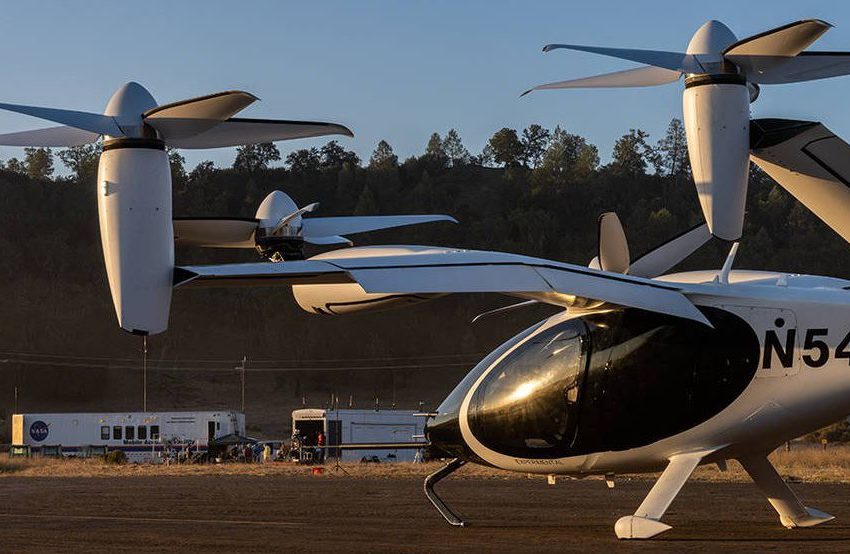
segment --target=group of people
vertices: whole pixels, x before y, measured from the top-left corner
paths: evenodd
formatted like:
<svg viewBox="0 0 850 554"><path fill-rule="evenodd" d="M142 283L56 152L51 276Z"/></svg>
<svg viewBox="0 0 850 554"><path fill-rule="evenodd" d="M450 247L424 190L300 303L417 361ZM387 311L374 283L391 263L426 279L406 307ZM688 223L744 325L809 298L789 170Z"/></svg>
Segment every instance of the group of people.
<svg viewBox="0 0 850 554"><path fill-rule="evenodd" d="M322 429L310 435L300 435L297 429L295 430L290 441L289 460L298 463L312 463L323 464L326 457L326 437Z"/></svg>

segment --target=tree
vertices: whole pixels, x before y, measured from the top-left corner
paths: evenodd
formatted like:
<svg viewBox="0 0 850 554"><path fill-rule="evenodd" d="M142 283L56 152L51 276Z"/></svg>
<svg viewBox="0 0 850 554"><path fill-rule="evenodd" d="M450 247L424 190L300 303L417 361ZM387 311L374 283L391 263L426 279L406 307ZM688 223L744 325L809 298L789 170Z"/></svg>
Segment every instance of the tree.
<svg viewBox="0 0 850 554"><path fill-rule="evenodd" d="M354 210L355 215L369 215L374 214L378 211L377 200L374 194L369 186L365 186L361 193Z"/></svg>
<svg viewBox="0 0 850 554"><path fill-rule="evenodd" d="M598 151L596 147L587 143L583 137L568 133L557 126L539 165L535 171L535 175L551 183L562 184L575 179L584 179L591 175L597 168L599 161Z"/></svg>
<svg viewBox="0 0 850 554"><path fill-rule="evenodd" d="M306 174L318 172L321 166L321 159L319 150L315 147L308 149L302 149L291 152L286 158L285 163L293 173L300 174Z"/></svg>
<svg viewBox="0 0 850 554"><path fill-rule="evenodd" d="M12 156L5 165L5 168L9 171L20 174L27 174L27 169L25 164L18 159Z"/></svg>
<svg viewBox="0 0 850 554"><path fill-rule="evenodd" d="M24 164L26 168L26 174L32 179L49 179L52 175L54 171L54 165L52 155L50 148L37 148L29 147L25 149L25 155Z"/></svg>
<svg viewBox="0 0 850 554"><path fill-rule="evenodd" d="M172 181L176 182L184 180L187 175L185 168L185 157L182 156L177 149L170 147L166 147L170 167L172 176Z"/></svg>
<svg viewBox="0 0 850 554"><path fill-rule="evenodd" d="M616 141L613 152L613 159L610 165L611 170L617 174L632 177L646 174L647 162L653 160L655 155L654 151L647 143L648 134L641 130L630 129L629 133L623 136Z"/></svg>
<svg viewBox="0 0 850 554"><path fill-rule="evenodd" d="M430 162L434 166L439 169L445 168L448 164L449 159L445 150L443 141L438 133L434 132L431 136L427 144L424 158Z"/></svg>
<svg viewBox="0 0 850 554"><path fill-rule="evenodd" d="M676 176L690 173L690 163L688 154L686 134L681 119L673 118L668 126L665 136L658 143L656 147L659 157L661 170L668 176Z"/></svg>
<svg viewBox="0 0 850 554"><path fill-rule="evenodd" d="M271 141L266 143L252 144L242 146L237 149L237 154L233 164L233 169L245 172L255 172L260 170L267 169L270 163L281 159L280 153L277 147Z"/></svg>
<svg viewBox="0 0 850 554"><path fill-rule="evenodd" d="M209 179L216 170L213 162L209 160L206 160L199 163L188 175L189 181L193 183L202 182Z"/></svg>
<svg viewBox="0 0 850 554"><path fill-rule="evenodd" d="M522 144L523 150L522 159L522 163L527 166L533 168L538 166L547 148L550 137L550 131L537 124L531 124L523 131Z"/></svg>
<svg viewBox="0 0 850 554"><path fill-rule="evenodd" d="M320 149L321 161L321 167L326 168L341 168L345 162L354 167L360 166L360 158L352 151L345 150L336 140L332 140Z"/></svg>
<svg viewBox="0 0 850 554"><path fill-rule="evenodd" d="M368 168L382 170L394 168L398 167L398 156L394 154L392 147L384 140L381 140L373 152L369 162Z"/></svg>
<svg viewBox="0 0 850 554"><path fill-rule="evenodd" d="M471 156L469 152L464 146L458 132L452 128L448 132L442 143L443 150L451 166L457 166L468 165L471 161Z"/></svg>
<svg viewBox="0 0 850 554"><path fill-rule="evenodd" d="M81 181L96 174L100 154L102 149L100 143L73 146L59 151L58 155L64 166L74 174L78 181Z"/></svg>
<svg viewBox="0 0 850 554"><path fill-rule="evenodd" d="M493 135L489 140L485 151L484 156L496 163L506 167L511 166L519 165L522 160L524 150L523 145L519 139L516 130L507 128L502 128Z"/></svg>

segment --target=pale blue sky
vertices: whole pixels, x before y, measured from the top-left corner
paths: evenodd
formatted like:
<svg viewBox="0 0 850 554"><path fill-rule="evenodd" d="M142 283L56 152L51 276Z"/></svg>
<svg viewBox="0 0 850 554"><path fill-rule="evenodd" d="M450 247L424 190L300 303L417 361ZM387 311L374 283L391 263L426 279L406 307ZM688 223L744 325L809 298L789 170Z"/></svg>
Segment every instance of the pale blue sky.
<svg viewBox="0 0 850 554"><path fill-rule="evenodd" d="M741 38L801 18L818 17L836 25L812 49L850 51L850 2L725 1L557 2L429 1L268 2L170 1L121 2L91 1L4 2L0 28L0 47L4 51L0 100L101 112L112 92L125 81L138 80L162 103L228 89L246 89L263 99L241 114L246 117L328 120L343 123L355 131L355 139L339 139L366 160L379 139L387 139L401 158L422 152L431 132L457 128L470 151L477 154L494 131L505 126L519 129L536 122L551 128L558 125L589 138L607 159L615 139L632 127L643 128L656 140L672 117L681 116L681 84L642 89L539 92L521 99L517 96L530 85L632 67L628 62L564 50L543 54L540 47L551 42L683 50L693 32L707 19L721 19ZM753 115L820 119L838 133L850 139L850 117L845 106L850 93L849 77L804 84L764 87ZM0 133L50 125L46 122L0 112ZM183 151L191 166L205 158L229 166L234 151ZM282 152L325 142L321 140L279 143ZM2 148L0 158L21 155L20 149Z"/></svg>

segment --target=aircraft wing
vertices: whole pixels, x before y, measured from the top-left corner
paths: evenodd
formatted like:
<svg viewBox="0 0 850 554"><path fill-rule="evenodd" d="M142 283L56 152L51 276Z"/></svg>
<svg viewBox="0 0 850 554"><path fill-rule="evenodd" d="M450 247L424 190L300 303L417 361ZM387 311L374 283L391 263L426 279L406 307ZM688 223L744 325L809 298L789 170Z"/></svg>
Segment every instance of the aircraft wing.
<svg viewBox="0 0 850 554"><path fill-rule="evenodd" d="M817 122L776 119L758 119L751 122L751 158L755 163L845 240L850 241L850 145Z"/></svg>
<svg viewBox="0 0 850 554"><path fill-rule="evenodd" d="M484 293L521 294L560 306L569 306L576 297L643 309L710 324L696 306L684 295L676 284L602 271L575 265L507 253L433 248L423 248L418 251L401 255L337 257L278 263L264 263L182 267L175 270L175 286L260 285L279 285L357 282L368 293L440 294L461 293Z"/></svg>

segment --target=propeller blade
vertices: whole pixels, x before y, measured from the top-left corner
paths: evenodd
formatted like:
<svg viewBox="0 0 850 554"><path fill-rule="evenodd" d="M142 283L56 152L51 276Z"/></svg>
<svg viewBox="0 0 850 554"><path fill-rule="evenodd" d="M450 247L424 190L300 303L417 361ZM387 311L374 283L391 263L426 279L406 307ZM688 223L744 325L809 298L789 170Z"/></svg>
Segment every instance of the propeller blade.
<svg viewBox="0 0 850 554"><path fill-rule="evenodd" d="M779 84L809 81L841 76L850 74L850 52L803 52L792 58L762 57L756 57L750 56L748 60L742 60L743 56L728 56L729 60L742 67L752 67L754 71L746 73L748 81L760 84Z"/></svg>
<svg viewBox="0 0 850 554"><path fill-rule="evenodd" d="M630 254L628 244L623 227L616 213L611 212L601 214L598 220L598 254L597 258L600 270L605 271L625 274L629 271L630 263Z"/></svg>
<svg viewBox="0 0 850 554"><path fill-rule="evenodd" d="M221 122L231 117L259 99L255 95L242 91L227 91L210 95L180 101L160 106L147 111L143 116L145 122L154 127L165 140L190 137L209 130Z"/></svg>
<svg viewBox="0 0 850 554"><path fill-rule="evenodd" d="M631 87L642 87L655 86L674 82L682 76L681 72L653 66L645 66L639 68L582 78L550 83L536 86L524 92L521 96L524 96L535 90L566 89L571 88L608 88Z"/></svg>
<svg viewBox="0 0 850 554"><path fill-rule="evenodd" d="M562 44L551 44L544 47L543 51L547 52L557 49L566 49L593 53L627 60L685 73L702 73L704 69L694 55L676 52L650 50L613 48L589 46Z"/></svg>
<svg viewBox="0 0 850 554"><path fill-rule="evenodd" d="M632 262L629 269L629 274L634 276L652 278L660 276L689 256L711 239L711 234L706 223L702 223L656 248L639 257Z"/></svg>
<svg viewBox="0 0 850 554"><path fill-rule="evenodd" d="M751 56L781 56L792 57L797 55L817 40L833 26L823 20L811 19L799 21L742 39L726 48L723 52L724 56L744 55Z"/></svg>
<svg viewBox="0 0 850 554"><path fill-rule="evenodd" d="M237 146L267 142L324 136L337 134L353 137L353 133L344 126L332 123L301 121L232 118L221 122L217 121L210 129L195 135L169 139L168 144L174 148L201 149ZM169 125L172 133L178 133L177 128L184 125L194 130L199 124L199 120L181 118L168 121L164 118L156 123L161 126Z"/></svg>
<svg viewBox="0 0 850 554"><path fill-rule="evenodd" d="M318 217L306 219L302 222L302 229L305 236L316 236L347 235L377 230L438 221L446 221L457 223L455 219L447 215L402 215L398 216L353 216L331 217Z"/></svg>
<svg viewBox="0 0 850 554"><path fill-rule="evenodd" d="M258 225L258 220L251 218L188 218L174 218L173 222L174 228L174 240L181 245L192 245L206 247L235 248L256 248L254 234Z"/></svg>
<svg viewBox="0 0 850 554"><path fill-rule="evenodd" d="M12 133L0 135L0 145L9 146L58 147L66 147L77 146L96 142L101 134L67 126L56 127Z"/></svg>
<svg viewBox="0 0 850 554"><path fill-rule="evenodd" d="M272 235L278 235L287 224L296 218L306 213L314 211L319 205L318 201L303 207L292 213L281 218L269 234Z"/></svg>
<svg viewBox="0 0 850 554"><path fill-rule="evenodd" d="M0 103L0 109L32 116L77 128L101 135L106 135L120 137L125 135L112 117L94 113L14 104Z"/></svg>
<svg viewBox="0 0 850 554"><path fill-rule="evenodd" d="M341 236L305 236L304 239L305 242L317 245L327 245L346 244L352 247L353 242L345 237Z"/></svg>
<svg viewBox="0 0 850 554"><path fill-rule="evenodd" d="M751 81L760 83L759 77L772 69L780 67L799 54L818 39L832 27L829 23L819 20L804 20L787 25L741 40L727 48L724 52L724 57L740 68Z"/></svg>

